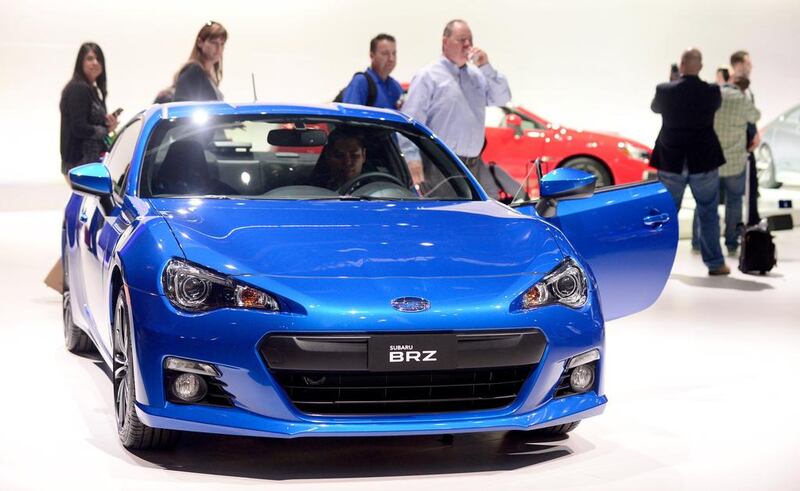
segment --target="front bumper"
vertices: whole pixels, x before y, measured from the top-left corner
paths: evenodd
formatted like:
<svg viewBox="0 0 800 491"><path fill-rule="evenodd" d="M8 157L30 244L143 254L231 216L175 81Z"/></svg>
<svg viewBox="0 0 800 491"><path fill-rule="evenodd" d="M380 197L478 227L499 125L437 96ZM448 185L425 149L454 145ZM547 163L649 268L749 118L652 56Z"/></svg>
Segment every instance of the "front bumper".
<svg viewBox="0 0 800 491"><path fill-rule="evenodd" d="M316 326L308 316L291 315L226 309L195 315L178 312L161 296L146 293L130 288L130 298L134 322L134 336L137 412L142 422L152 427L213 433L290 438L304 436L407 435L534 429L579 420L602 413L606 400L602 384L602 357L597 366L597 379L593 391L554 399L554 390L569 358L592 348L603 350L602 318L591 303L580 311L558 306L526 314L507 314L501 318L502 329L476 323L469 329L464 328L465 320L428 324L426 331L457 332L478 332L529 329L540 331L548 341L540 359L511 404L499 408L453 412L374 415L315 415L297 410L270 370L260 350L269 334L331 332ZM164 360L168 355L214 364L226 389L233 397L233 407L222 407L180 404L167 401L164 385ZM409 327L388 326L376 330L374 320L361 319L362 324L347 325L342 332L420 332Z"/></svg>
<svg viewBox="0 0 800 491"><path fill-rule="evenodd" d="M435 417L418 415L386 418L315 419L288 421L268 418L241 410L212 408L201 406L185 406L173 405L163 408L148 407L137 403L137 414L140 420L148 426L178 430L232 435L289 438L319 436L339 437L350 436L388 436L521 430L537 429L576 421L601 414L604 410L607 398L592 392L551 401L531 412L522 414L490 415L485 412L475 413L454 413Z"/></svg>

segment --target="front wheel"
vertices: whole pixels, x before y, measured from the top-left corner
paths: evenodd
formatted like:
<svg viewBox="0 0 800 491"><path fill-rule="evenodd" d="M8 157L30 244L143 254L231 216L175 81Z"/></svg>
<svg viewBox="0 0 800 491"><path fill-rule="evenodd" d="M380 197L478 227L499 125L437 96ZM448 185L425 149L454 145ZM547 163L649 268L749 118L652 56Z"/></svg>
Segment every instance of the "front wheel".
<svg viewBox="0 0 800 491"><path fill-rule="evenodd" d="M613 183L610 173L602 163L594 159L586 157L579 157L570 160L563 164L562 167L578 169L590 173L596 177L596 188L606 187L612 185Z"/></svg>
<svg viewBox="0 0 800 491"><path fill-rule="evenodd" d="M115 411L118 435L123 447L130 449L165 449L173 447L177 442L181 432L165 429L151 428L140 421L135 411L135 382L134 375L131 337L132 331L132 318L124 289L121 289L115 304L113 324L113 380Z"/></svg>
<svg viewBox="0 0 800 491"><path fill-rule="evenodd" d="M93 343L90 337L79 327L74 322L72 313L71 294L69 290L69 286L67 272L67 262L63 260L62 267L62 282L63 286L62 293L62 308L63 330L65 345L68 351L76 354L89 352L94 348Z"/></svg>

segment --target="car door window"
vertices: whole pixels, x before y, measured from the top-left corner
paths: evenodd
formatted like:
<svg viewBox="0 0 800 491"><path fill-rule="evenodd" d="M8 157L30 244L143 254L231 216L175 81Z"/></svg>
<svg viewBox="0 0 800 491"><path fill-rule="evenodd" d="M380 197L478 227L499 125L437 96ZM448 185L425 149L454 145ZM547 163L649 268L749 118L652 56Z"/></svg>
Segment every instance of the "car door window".
<svg viewBox="0 0 800 491"><path fill-rule="evenodd" d="M497 108L502 110L502 114L499 127L507 127L506 120L506 116L510 114L515 114L521 118L521 127L523 131L540 130L545 129L545 126L534 120L525 114L507 107ZM487 122L489 112L487 107Z"/></svg>
<svg viewBox="0 0 800 491"><path fill-rule="evenodd" d="M525 115L519 112L514 113L521 117L522 122L521 126L524 131L541 130L545 129L545 126L532 119Z"/></svg>
<svg viewBox="0 0 800 491"><path fill-rule="evenodd" d="M105 162L111 176L113 183L113 191L116 196L121 196L124 191L124 185L133 156L133 154L142 126L142 120L141 118L134 121L124 128L119 135L113 146L110 154Z"/></svg>

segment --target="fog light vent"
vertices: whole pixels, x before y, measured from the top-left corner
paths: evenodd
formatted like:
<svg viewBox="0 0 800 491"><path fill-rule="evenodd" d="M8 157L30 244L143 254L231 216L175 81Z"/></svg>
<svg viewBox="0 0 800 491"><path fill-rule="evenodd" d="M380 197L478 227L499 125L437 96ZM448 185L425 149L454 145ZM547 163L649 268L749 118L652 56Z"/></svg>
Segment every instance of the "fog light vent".
<svg viewBox="0 0 800 491"><path fill-rule="evenodd" d="M226 390L227 385L220 379L221 375L217 367L212 364L174 357L167 357L164 362L164 384L167 400L174 403L208 405L212 406L233 407L234 396Z"/></svg>
<svg viewBox="0 0 800 491"><path fill-rule="evenodd" d="M600 351L596 348L572 357L566 364L565 368L556 386L554 393L554 398L558 398L583 393L593 389L596 384L596 378L597 362L600 357Z"/></svg>

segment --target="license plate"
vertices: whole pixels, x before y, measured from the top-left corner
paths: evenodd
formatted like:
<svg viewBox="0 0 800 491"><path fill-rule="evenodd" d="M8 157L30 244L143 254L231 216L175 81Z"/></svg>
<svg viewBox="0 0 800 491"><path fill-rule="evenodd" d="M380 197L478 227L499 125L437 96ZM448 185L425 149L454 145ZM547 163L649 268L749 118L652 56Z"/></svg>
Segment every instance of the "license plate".
<svg viewBox="0 0 800 491"><path fill-rule="evenodd" d="M418 371L452 369L457 367L457 340L454 334L437 334L435 335L376 335L369 338L368 349L368 370L373 371Z"/></svg>

